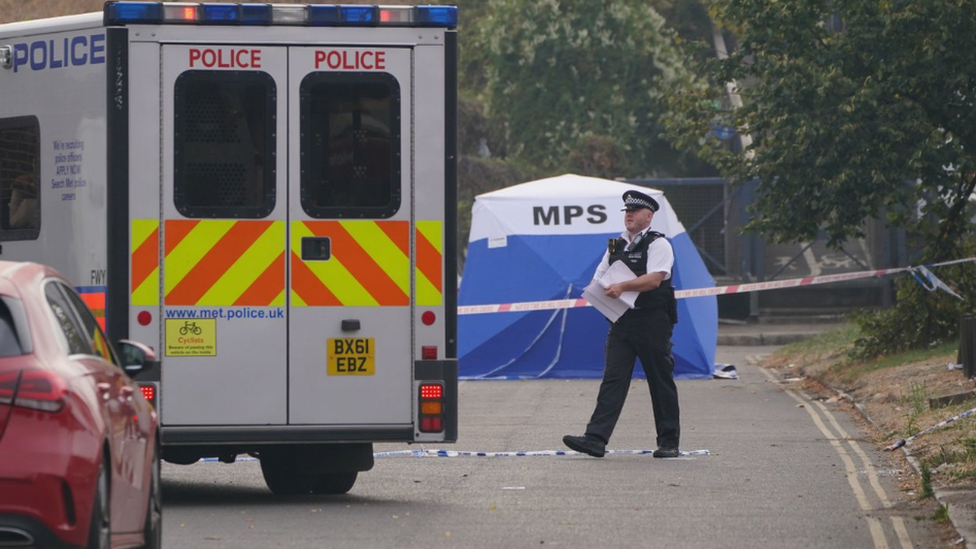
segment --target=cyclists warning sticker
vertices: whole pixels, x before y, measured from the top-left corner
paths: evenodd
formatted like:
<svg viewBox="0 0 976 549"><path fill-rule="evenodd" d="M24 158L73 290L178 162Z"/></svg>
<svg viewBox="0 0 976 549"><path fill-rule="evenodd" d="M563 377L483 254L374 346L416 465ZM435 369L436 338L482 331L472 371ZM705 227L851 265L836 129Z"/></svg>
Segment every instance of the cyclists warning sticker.
<svg viewBox="0 0 976 549"><path fill-rule="evenodd" d="M216 319L166 319L166 343L165 356L216 356Z"/></svg>

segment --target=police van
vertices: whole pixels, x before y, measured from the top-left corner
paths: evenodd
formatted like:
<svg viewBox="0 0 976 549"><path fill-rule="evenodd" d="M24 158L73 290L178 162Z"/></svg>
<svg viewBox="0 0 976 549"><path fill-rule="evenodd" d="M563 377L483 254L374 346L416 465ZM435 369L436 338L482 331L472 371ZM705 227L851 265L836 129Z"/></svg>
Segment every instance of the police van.
<svg viewBox="0 0 976 549"><path fill-rule="evenodd" d="M373 442L437 443L457 440L456 288L456 7L412 6L106 2L104 12L0 25L0 259L37 261L54 266L74 282L113 340L134 339L154 346L159 363L138 379L161 417L162 459L185 465L207 457L229 462L246 453L258 457L267 483L275 493L345 493L373 463Z"/></svg>

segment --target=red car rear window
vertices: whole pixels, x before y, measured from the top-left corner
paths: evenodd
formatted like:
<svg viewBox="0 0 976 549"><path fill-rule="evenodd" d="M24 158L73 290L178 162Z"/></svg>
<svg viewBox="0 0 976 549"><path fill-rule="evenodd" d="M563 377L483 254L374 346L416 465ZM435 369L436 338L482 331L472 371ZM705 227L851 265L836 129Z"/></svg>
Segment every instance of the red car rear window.
<svg viewBox="0 0 976 549"><path fill-rule="evenodd" d="M14 323L10 309L4 300L0 300L0 357L18 356L26 354L21 343L22 339L18 333Z"/></svg>

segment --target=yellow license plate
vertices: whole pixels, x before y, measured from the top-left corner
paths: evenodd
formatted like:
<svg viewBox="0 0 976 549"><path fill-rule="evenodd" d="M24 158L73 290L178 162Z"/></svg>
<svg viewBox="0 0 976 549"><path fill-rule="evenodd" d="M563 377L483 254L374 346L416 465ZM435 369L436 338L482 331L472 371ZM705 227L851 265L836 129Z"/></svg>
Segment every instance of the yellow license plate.
<svg viewBox="0 0 976 549"><path fill-rule="evenodd" d="M329 338L327 342L327 375L375 375L375 361L374 357L375 343L374 338Z"/></svg>

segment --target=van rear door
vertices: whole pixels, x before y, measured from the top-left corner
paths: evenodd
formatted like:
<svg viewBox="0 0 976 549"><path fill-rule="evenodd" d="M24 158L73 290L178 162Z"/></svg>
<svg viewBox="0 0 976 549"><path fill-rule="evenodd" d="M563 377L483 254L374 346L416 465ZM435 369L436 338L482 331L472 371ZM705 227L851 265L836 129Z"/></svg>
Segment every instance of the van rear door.
<svg viewBox="0 0 976 549"><path fill-rule="evenodd" d="M413 248L411 142L411 47L292 47L289 51L289 269L290 273L288 354L289 358L289 422L299 424L355 425L376 428L407 426L411 423L412 353L412 252Z"/></svg>
<svg viewBox="0 0 976 549"><path fill-rule="evenodd" d="M412 421L412 318L415 229L412 217L411 47L353 47L251 46L164 44L162 81L163 97L163 204L161 209L163 350L161 409L165 425L311 425L336 427L338 435L350 428L388 432L400 439L410 436Z"/></svg>
<svg viewBox="0 0 976 549"><path fill-rule="evenodd" d="M165 425L283 425L288 423L286 282L287 202L287 47L164 43L162 47L163 146L162 163L163 204L160 223L162 254L161 300L163 321L161 411Z"/></svg>

